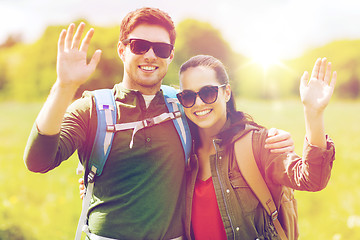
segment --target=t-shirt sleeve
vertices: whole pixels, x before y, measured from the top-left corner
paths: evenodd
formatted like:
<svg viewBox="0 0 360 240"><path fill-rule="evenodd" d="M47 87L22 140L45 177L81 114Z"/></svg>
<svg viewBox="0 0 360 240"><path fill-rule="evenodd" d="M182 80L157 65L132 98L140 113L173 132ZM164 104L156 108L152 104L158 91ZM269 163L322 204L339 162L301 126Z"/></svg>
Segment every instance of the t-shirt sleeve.
<svg viewBox="0 0 360 240"><path fill-rule="evenodd" d="M87 97L82 98L77 100L69 106L62 123L60 133L53 135L45 135L40 133L35 122L34 124L29 137L25 148L24 157L25 164L30 171L44 173L49 171L60 165L62 161L68 159L77 149L82 148L87 139L88 131L91 101L91 98Z"/></svg>

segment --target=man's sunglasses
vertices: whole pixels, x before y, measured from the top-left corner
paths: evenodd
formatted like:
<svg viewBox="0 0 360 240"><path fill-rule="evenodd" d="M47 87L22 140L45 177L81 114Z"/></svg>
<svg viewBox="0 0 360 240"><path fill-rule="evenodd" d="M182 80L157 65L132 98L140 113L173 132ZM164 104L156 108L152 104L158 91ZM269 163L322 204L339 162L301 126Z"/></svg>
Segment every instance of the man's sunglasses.
<svg viewBox="0 0 360 240"><path fill-rule="evenodd" d="M167 43L159 42L151 42L146 40L140 39L126 39L121 42L125 45L129 44L131 52L138 55L142 55L149 51L150 48L152 48L156 56L165 59L169 57L173 49L173 45Z"/></svg>
<svg viewBox="0 0 360 240"><path fill-rule="evenodd" d="M196 101L196 97L199 96L202 101L207 104L211 104L215 102L217 100L218 94L218 89L227 85L228 84L222 84L224 85L216 86L205 86L203 87L197 92L190 90L184 90L176 95L183 107L188 108L192 107L195 103Z"/></svg>

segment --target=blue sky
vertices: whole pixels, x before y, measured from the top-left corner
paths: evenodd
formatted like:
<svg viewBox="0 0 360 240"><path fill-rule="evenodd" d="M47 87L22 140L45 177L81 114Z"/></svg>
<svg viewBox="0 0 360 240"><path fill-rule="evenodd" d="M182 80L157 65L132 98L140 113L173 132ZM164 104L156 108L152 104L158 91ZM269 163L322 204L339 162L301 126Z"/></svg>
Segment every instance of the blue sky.
<svg viewBox="0 0 360 240"><path fill-rule="evenodd" d="M302 54L304 50L323 45L334 40L347 39L360 39L360 1L354 0L297 0L186 0L177 1L173 0L101 0L65 0L59 1L37 0L0 0L0 42L4 40L9 33L21 33L26 40L30 42L35 40L40 36L48 24L67 24L80 18L86 18L91 24L103 26L119 24L121 20L127 12L143 6L157 7L169 13L176 24L185 18L190 17L209 22L215 27L221 31L225 39L230 43L234 50L252 58L266 58L283 59L296 57Z"/></svg>

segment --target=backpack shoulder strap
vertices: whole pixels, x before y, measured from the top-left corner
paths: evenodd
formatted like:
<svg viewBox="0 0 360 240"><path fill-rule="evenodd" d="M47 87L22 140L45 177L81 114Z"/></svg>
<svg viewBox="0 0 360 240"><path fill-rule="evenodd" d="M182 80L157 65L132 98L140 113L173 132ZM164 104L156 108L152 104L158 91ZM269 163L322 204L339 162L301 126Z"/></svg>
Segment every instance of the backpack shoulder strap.
<svg viewBox="0 0 360 240"><path fill-rule="evenodd" d="M80 240L81 238L82 231L87 232L86 229L88 228L87 223L87 215L90 204L92 193L93 195L94 181L95 175L99 176L102 172L104 166L111 148L114 132L107 131L107 125L114 125L116 122L116 108L115 101L113 93L111 89L100 89L94 91L95 104L97 115L97 129L93 145L91 154L89 159L88 168L89 171L87 181L87 186L85 196L82 205L82 209L79 220L75 236L75 240Z"/></svg>
<svg viewBox="0 0 360 240"><path fill-rule="evenodd" d="M165 100L165 102L169 111L169 112L173 112L180 111L182 117L173 119L173 122L176 129L181 140L182 146L184 150L186 162L186 166L188 165L191 149L192 143L190 131L186 116L182 107L178 101L176 94L179 92L174 88L169 86L163 85L162 84L161 88L163 92Z"/></svg>
<svg viewBox="0 0 360 240"><path fill-rule="evenodd" d="M287 240L287 237L278 219L278 213L277 209L270 192L260 172L255 160L253 152L252 143L252 137L253 131L251 131L240 139L234 143L234 150L237 162L239 168L241 173L248 184L271 218L274 224L276 230L282 240Z"/></svg>
<svg viewBox="0 0 360 240"><path fill-rule="evenodd" d="M88 168L90 172L94 172L97 176L101 175L104 166L110 151L114 134L115 133L107 130L107 125L115 125L117 117L116 114L116 107L113 92L111 89L100 89L94 91L94 95L97 115L97 129L96 134L93 145L92 151L89 159Z"/></svg>

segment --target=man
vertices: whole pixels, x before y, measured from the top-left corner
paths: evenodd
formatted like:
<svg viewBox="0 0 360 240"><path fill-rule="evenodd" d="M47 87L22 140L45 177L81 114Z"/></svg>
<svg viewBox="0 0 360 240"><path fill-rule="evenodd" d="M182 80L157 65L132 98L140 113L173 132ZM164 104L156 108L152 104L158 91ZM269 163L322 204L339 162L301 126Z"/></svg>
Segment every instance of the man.
<svg viewBox="0 0 360 240"><path fill-rule="evenodd" d="M174 239L183 237L183 226L182 221L185 199L185 158L181 143L172 121L168 121L142 130L132 136L132 131L128 130L115 134L112 147L102 174L96 180L93 197L88 216L89 228L92 234L113 239ZM71 23L67 31L63 30L60 35L58 44L57 79L47 99L36 120L25 151L25 162L29 170L44 173L56 167L76 150L83 165L87 162L91 151L96 129L96 121L93 98L91 93L84 94L84 97L70 104L78 87L86 81L94 71L100 59L101 51L97 49L87 65L86 58L87 52L94 30L90 30L81 42L85 24L81 23L75 33L75 25ZM150 8L142 8L128 14L121 23L120 38L117 51L124 64L124 76L121 84L115 85L113 89L118 115L116 123L125 123L147 119L168 111L165 104L163 94L160 90L161 83L174 56L175 28L171 18L161 10ZM286 139L279 146L289 146L289 135L283 133L277 140ZM128 144L133 141L132 149ZM279 147L276 143L273 147Z"/></svg>

